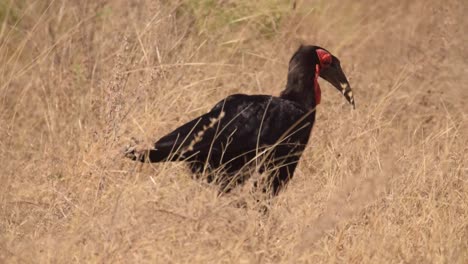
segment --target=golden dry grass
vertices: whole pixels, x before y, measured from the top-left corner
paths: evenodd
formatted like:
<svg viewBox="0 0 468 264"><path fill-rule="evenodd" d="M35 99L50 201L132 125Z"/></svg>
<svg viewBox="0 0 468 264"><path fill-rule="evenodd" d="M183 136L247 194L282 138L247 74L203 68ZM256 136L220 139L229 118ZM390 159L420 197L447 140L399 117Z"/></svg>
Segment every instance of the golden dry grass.
<svg viewBox="0 0 468 264"><path fill-rule="evenodd" d="M87 0L4 1L0 5L0 160L0 263L134 262L153 263L294 263L299 261L311 263L468 263L468 89L467 2L462 0L442 1L297 1L295 10L290 1L213 1ZM288 59L300 43L322 45L339 57L354 89L357 106L355 112L331 86L322 81L323 98L309 145L289 187L271 202L269 214L262 215L250 193L244 189L218 198L215 188L193 180L187 168L181 163L141 165L122 158L121 149L133 136L149 143L186 121L208 110L216 102L233 92L278 94L285 84ZM240 202L247 204L247 209L235 206Z"/></svg>

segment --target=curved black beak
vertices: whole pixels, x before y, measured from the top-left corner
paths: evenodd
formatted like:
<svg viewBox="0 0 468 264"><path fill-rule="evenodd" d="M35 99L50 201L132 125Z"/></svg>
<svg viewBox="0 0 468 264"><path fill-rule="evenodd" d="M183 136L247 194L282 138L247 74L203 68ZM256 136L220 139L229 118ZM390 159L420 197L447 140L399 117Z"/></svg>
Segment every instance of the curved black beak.
<svg viewBox="0 0 468 264"><path fill-rule="evenodd" d="M343 94L346 99L353 107L355 110L355 103L351 87L344 73L341 68L339 60L336 57L332 56L332 62L329 66L324 68L320 70L319 76L321 77L330 83Z"/></svg>

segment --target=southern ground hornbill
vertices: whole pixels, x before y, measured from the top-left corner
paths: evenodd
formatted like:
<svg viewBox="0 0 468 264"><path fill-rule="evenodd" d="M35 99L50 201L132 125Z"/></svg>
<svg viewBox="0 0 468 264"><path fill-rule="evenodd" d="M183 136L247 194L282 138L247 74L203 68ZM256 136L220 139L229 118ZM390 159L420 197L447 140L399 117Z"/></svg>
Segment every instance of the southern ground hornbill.
<svg viewBox="0 0 468 264"><path fill-rule="evenodd" d="M227 192L237 185L245 181L254 170L258 170L265 178L261 183L263 190L275 195L292 177L298 162L309 139L315 119L316 106L320 103L321 93L318 81L319 76L328 81L342 93L350 104L354 105L354 100L350 86L337 58L323 48L316 46L301 46L290 59L286 87L279 97L267 95L251 95L239 94L231 95L217 103L209 112L181 126L159 140L149 149L140 149L136 147L127 147L126 156L134 160L145 162L187 161L195 175L206 175L207 181L219 184L221 190Z"/></svg>

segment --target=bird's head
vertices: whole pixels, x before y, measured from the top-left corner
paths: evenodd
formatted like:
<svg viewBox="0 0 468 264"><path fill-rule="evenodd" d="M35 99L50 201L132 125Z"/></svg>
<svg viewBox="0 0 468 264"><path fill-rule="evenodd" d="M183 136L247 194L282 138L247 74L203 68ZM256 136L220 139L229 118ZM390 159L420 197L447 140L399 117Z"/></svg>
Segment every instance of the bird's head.
<svg viewBox="0 0 468 264"><path fill-rule="evenodd" d="M339 59L337 58L325 49L317 46L302 46L302 44L292 57L289 64L288 85L290 85L289 81L294 82L299 79L306 79L303 84L312 85L313 83L315 99L315 104L320 104L321 92L318 82L318 77L321 77L330 83L343 94L347 101L355 108L355 103L352 91L349 83L341 67Z"/></svg>

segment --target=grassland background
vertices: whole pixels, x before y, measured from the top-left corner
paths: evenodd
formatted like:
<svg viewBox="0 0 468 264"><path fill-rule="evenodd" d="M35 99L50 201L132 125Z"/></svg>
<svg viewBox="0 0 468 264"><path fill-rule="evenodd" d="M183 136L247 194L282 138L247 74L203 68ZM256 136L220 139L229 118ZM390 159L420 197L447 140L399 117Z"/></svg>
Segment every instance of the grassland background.
<svg viewBox="0 0 468 264"><path fill-rule="evenodd" d="M468 3L462 0L364 1L321 0L309 1L261 0L257 1L71 0L1 0L0 8L0 263L69 263L73 262L146 263L468 263L468 33ZM215 188L193 180L186 167L179 163L140 165L124 159L121 152L132 136L149 143L182 123L208 110L213 104L232 93L279 94L285 84L288 60L300 43L321 45L338 56L354 90L357 108L354 112L336 90L322 80L322 101L309 145L288 188L270 203L269 215L260 214L248 185L231 194L219 197Z"/></svg>

